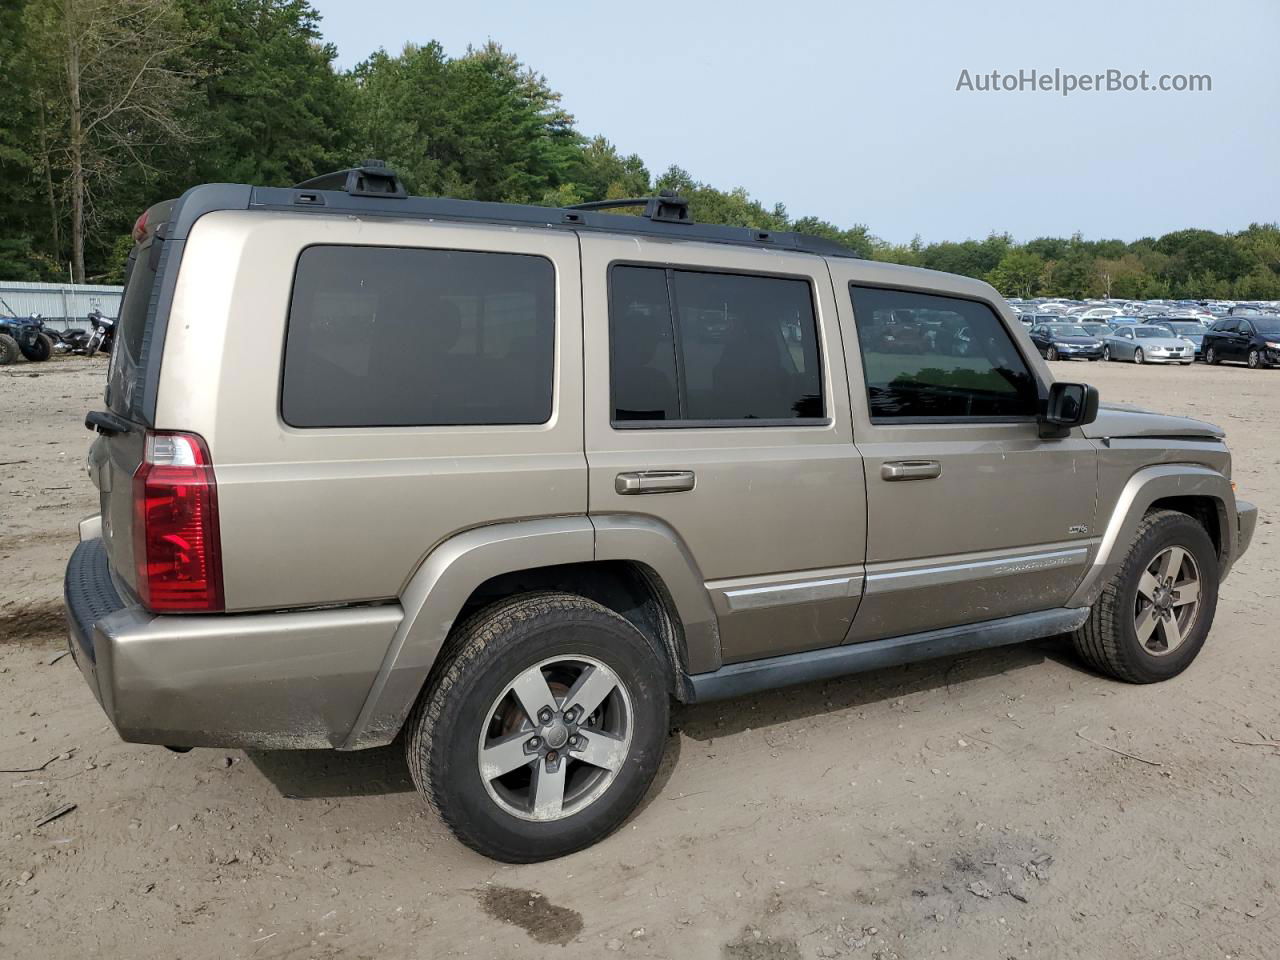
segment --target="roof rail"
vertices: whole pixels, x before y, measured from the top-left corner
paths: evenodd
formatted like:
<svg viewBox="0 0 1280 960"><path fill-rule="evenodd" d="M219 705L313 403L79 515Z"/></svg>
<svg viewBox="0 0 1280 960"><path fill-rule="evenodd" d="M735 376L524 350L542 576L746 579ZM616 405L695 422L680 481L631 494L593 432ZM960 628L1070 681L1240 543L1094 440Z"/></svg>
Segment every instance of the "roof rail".
<svg viewBox="0 0 1280 960"><path fill-rule="evenodd" d="M398 199L406 198L408 194L398 175L381 160L369 159L361 166L324 174L299 183L294 189L336 190L345 192L349 195Z"/></svg>
<svg viewBox="0 0 1280 960"><path fill-rule="evenodd" d="M688 200L679 196L674 190L664 189L655 197L627 198L601 200L569 205L565 209L590 210L602 210L641 206L645 207L643 216L653 221L672 223L693 223Z"/></svg>

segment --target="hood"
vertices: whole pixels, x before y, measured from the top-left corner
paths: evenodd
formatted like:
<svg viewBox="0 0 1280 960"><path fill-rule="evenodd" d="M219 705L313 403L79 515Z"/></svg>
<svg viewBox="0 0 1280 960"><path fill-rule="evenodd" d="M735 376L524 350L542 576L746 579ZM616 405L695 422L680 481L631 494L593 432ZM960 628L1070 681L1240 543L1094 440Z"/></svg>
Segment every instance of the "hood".
<svg viewBox="0 0 1280 960"><path fill-rule="evenodd" d="M1175 437L1196 438L1224 438L1225 431L1213 424L1193 419L1156 413L1132 406L1107 404L1100 406L1097 419L1082 428L1085 436L1094 439L1126 437Z"/></svg>

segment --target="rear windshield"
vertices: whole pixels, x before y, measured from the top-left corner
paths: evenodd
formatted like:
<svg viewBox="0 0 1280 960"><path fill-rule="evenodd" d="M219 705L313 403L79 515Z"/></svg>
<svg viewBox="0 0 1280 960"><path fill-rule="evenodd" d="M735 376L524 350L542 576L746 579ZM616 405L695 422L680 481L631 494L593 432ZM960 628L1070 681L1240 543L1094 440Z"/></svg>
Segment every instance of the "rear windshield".
<svg viewBox="0 0 1280 960"><path fill-rule="evenodd" d="M305 249L298 260L287 331L281 406L283 421L294 427L340 427L540 424L548 421L552 411L554 345L555 277L551 261L534 255L384 247L323 245Z"/></svg>
<svg viewBox="0 0 1280 960"><path fill-rule="evenodd" d="M108 405L118 413L135 419L140 411L142 382L144 375L143 348L147 324L156 291L157 264L162 241L152 239L144 245L135 246L129 257L125 271L125 286L119 316L116 320L115 341L108 374Z"/></svg>

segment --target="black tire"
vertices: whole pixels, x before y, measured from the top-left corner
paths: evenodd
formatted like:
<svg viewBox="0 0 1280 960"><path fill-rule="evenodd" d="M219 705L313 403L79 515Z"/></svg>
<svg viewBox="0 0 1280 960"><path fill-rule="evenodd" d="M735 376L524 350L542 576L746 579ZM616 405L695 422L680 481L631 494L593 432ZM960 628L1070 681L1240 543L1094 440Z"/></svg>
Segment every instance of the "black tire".
<svg viewBox="0 0 1280 960"><path fill-rule="evenodd" d="M1046 360L1055 361L1058 359L1058 351L1054 345L1050 345L1047 349L1046 354Z"/></svg>
<svg viewBox="0 0 1280 960"><path fill-rule="evenodd" d="M1247 358L1247 364L1249 368L1258 369L1262 367L1261 352L1255 348L1251 348L1248 353Z"/></svg>
<svg viewBox="0 0 1280 960"><path fill-rule="evenodd" d="M1162 510L1147 515L1139 526L1133 543L1120 568L1091 609L1089 619L1073 635L1074 646L1079 656L1092 668L1116 679L1132 683L1152 683L1172 678L1186 669L1198 654L1212 625L1218 594L1219 565L1216 550L1206 530L1197 520L1182 512ZM1146 569L1159 554L1171 546L1180 546L1192 555L1199 569L1201 585L1200 606L1190 632L1180 646L1163 656L1152 654L1139 642L1134 623L1139 581Z"/></svg>
<svg viewBox="0 0 1280 960"><path fill-rule="evenodd" d="M1111 362L1113 358L1109 345L1104 347L1102 358L1104 361Z"/></svg>
<svg viewBox="0 0 1280 960"><path fill-rule="evenodd" d="M20 348L18 342L11 336L7 334L0 334L0 365L7 365L16 361L21 354Z"/></svg>
<svg viewBox="0 0 1280 960"><path fill-rule="evenodd" d="M669 675L665 658L624 618L594 602L573 594L545 592L512 597L480 611L454 630L407 724L406 754L411 775L419 790L460 841L487 857L510 863L538 862L566 855L600 841L620 825L642 799L657 773L665 748L669 717ZM589 656L605 664L625 683L634 720L629 750L611 784L583 809L556 821L521 819L504 809L491 795L477 763L480 737L490 722L490 708L517 676L531 667L553 657Z"/></svg>
<svg viewBox="0 0 1280 960"><path fill-rule="evenodd" d="M1220 362L1215 349L1211 346L1206 351L1204 355L1204 359L1207 365L1216 365Z"/></svg>
<svg viewBox="0 0 1280 960"><path fill-rule="evenodd" d="M34 345L27 347L20 347L21 353L28 360L34 362L42 362L48 360L53 351L53 345L50 337L43 333L38 333Z"/></svg>
<svg viewBox="0 0 1280 960"><path fill-rule="evenodd" d="M1136 364L1143 364L1145 359L1144 351L1140 348L1135 348L1133 356L1133 362Z"/></svg>

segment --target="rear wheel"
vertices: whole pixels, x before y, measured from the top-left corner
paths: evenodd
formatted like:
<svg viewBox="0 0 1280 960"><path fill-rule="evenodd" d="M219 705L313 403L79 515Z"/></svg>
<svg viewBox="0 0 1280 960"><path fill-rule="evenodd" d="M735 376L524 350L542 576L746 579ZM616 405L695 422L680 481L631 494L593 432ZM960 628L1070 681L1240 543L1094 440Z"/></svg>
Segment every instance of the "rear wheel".
<svg viewBox="0 0 1280 960"><path fill-rule="evenodd" d="M639 803L656 774L665 747L669 707L665 664L648 640L617 614L578 595L540 592L500 602L476 614L451 636L438 670L410 719L407 756L413 781L459 839L482 854L505 862L532 862L559 857L595 843L613 831Z"/></svg>
<svg viewBox="0 0 1280 960"><path fill-rule="evenodd" d="M20 348L18 342L12 336L5 334L0 334L0 365L7 365L15 362L21 354Z"/></svg>
<svg viewBox="0 0 1280 960"><path fill-rule="evenodd" d="M1104 589L1085 624L1072 636L1077 652L1090 666L1119 680L1135 683L1149 683L1168 679L1182 672L1196 657L1210 629L1216 609L1219 571L1216 551L1204 527L1189 515L1173 511L1156 511L1145 518L1119 571Z"/></svg>
<svg viewBox="0 0 1280 960"><path fill-rule="evenodd" d="M49 359L53 351L52 339L44 333L38 333L32 346L20 347L23 356L34 362L41 362Z"/></svg>
<svg viewBox="0 0 1280 960"><path fill-rule="evenodd" d="M1112 356L1111 350L1109 346L1105 346L1102 355L1102 359L1109 362L1113 359Z"/></svg>

